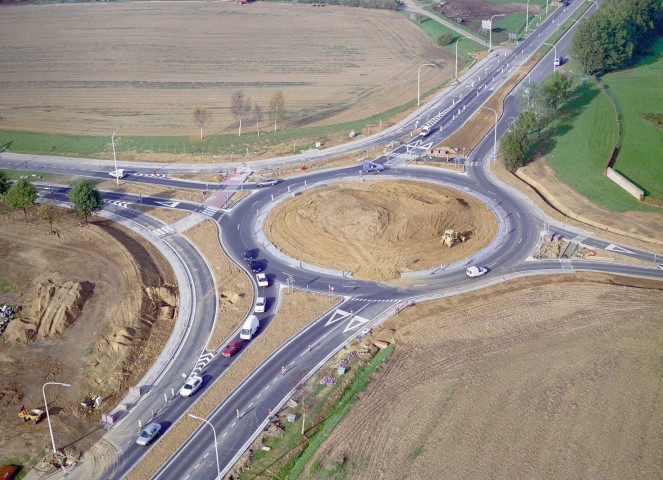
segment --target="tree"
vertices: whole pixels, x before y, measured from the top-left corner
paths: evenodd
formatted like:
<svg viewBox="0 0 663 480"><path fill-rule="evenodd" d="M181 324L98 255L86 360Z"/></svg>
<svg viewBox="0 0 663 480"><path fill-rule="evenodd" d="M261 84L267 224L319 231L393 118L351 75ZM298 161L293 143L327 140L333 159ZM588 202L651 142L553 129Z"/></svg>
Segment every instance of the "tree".
<svg viewBox="0 0 663 480"><path fill-rule="evenodd" d="M62 213L60 209L49 203L46 202L41 204L38 210L38 217L43 221L49 222L50 228L50 233L53 233L53 223L57 222L62 217Z"/></svg>
<svg viewBox="0 0 663 480"><path fill-rule="evenodd" d="M528 134L524 131L518 128L514 128L507 131L500 139L500 148L506 168L512 172L519 167L525 165L525 159L529 150L530 140Z"/></svg>
<svg viewBox="0 0 663 480"><path fill-rule="evenodd" d="M9 189L11 187L12 183L10 179L5 170L0 170L0 197L4 197L4 196Z"/></svg>
<svg viewBox="0 0 663 480"><path fill-rule="evenodd" d="M259 104L255 101L254 108L254 112L256 116L256 122L258 138L260 136L259 127L259 125L262 120L263 114L262 109Z"/></svg>
<svg viewBox="0 0 663 480"><path fill-rule="evenodd" d="M32 206L38 197L38 190L26 179L19 179L16 183L12 185L4 195L4 199L8 206L14 211L19 209L23 209L25 222L27 223L27 207Z"/></svg>
<svg viewBox="0 0 663 480"><path fill-rule="evenodd" d="M241 136L242 120L244 116L248 115L251 109L251 102L249 98L245 96L241 90L238 90L232 95L231 100L231 112L235 117L239 119L239 136Z"/></svg>
<svg viewBox="0 0 663 480"><path fill-rule="evenodd" d="M535 113L531 111L523 111L517 116L515 123L517 128L529 133L537 129L538 127L538 121L537 117Z"/></svg>
<svg viewBox="0 0 663 480"><path fill-rule="evenodd" d="M541 85L541 88L545 96L552 108L556 110L561 103L568 98L571 90L572 80L570 75L563 73L559 71L555 71L548 75L543 81Z"/></svg>
<svg viewBox="0 0 663 480"><path fill-rule="evenodd" d="M442 47L448 45L452 42L453 38L451 33L449 32L442 32L437 38L437 44Z"/></svg>
<svg viewBox="0 0 663 480"><path fill-rule="evenodd" d="M274 121L274 132L277 128L277 122L283 121L285 117L285 98L284 94L282 90L278 90L273 93L269 105L269 115L271 120Z"/></svg>
<svg viewBox="0 0 663 480"><path fill-rule="evenodd" d="M80 216L84 218L86 223L88 223L88 216L100 210L104 206L103 194L94 188L90 182L81 182L74 185L68 193L68 197L74 205L75 209Z"/></svg>
<svg viewBox="0 0 663 480"><path fill-rule="evenodd" d="M205 106L195 106L192 111L192 118L194 122L200 126L200 135L201 141L203 138L203 129L204 125L210 121L213 115L211 111Z"/></svg>

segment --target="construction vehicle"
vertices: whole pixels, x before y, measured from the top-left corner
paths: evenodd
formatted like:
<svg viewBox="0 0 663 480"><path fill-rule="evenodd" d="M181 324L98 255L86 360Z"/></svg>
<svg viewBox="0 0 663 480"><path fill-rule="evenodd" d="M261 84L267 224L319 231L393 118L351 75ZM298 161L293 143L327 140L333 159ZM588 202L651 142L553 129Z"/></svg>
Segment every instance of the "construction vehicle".
<svg viewBox="0 0 663 480"><path fill-rule="evenodd" d="M22 407L18 414L18 415L22 422L30 421L34 424L38 423L42 418L44 412L38 409L34 409L29 411L23 407Z"/></svg>
<svg viewBox="0 0 663 480"><path fill-rule="evenodd" d="M442 238L441 243L445 244L450 248L456 244L465 241L465 237L461 235L453 229L447 229L444 234Z"/></svg>

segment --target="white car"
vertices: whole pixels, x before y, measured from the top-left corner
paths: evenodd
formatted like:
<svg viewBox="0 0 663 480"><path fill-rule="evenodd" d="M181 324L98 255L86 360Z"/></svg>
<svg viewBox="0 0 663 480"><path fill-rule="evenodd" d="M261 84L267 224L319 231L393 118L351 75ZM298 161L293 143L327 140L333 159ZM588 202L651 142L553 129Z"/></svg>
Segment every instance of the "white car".
<svg viewBox="0 0 663 480"><path fill-rule="evenodd" d="M179 393L182 397L188 397L192 395L201 387L202 383L202 378L198 376L191 376L180 390Z"/></svg>
<svg viewBox="0 0 663 480"><path fill-rule="evenodd" d="M255 313L264 313L266 308L266 298L264 297L257 297L254 310Z"/></svg>
<svg viewBox="0 0 663 480"><path fill-rule="evenodd" d="M109 175L114 178L124 178L126 175L126 171L123 169L119 169L109 172Z"/></svg>
<svg viewBox="0 0 663 480"><path fill-rule="evenodd" d="M264 273L260 273L256 275L256 277L257 283L259 287L267 287L269 286L269 282L267 277Z"/></svg>
<svg viewBox="0 0 663 480"><path fill-rule="evenodd" d="M139 445L145 446L152 442L152 441L161 431L161 425L157 423L152 423L147 425L138 438L135 442Z"/></svg>
<svg viewBox="0 0 663 480"><path fill-rule="evenodd" d="M266 186L270 186L274 185L278 183L278 179L271 177L273 178L268 178L260 180L256 182L256 186L261 187Z"/></svg>
<svg viewBox="0 0 663 480"><path fill-rule="evenodd" d="M468 277L473 278L475 278L483 275L487 273L487 269L482 267L478 267L473 266L466 268L466 273Z"/></svg>

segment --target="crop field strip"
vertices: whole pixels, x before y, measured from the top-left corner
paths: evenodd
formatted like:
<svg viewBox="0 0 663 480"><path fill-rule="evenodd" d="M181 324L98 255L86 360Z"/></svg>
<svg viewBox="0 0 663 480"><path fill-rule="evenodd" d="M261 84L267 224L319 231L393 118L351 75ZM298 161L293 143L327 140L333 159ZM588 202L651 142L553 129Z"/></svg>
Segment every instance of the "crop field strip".
<svg viewBox="0 0 663 480"><path fill-rule="evenodd" d="M123 135L193 135L196 129L189 116L193 105L207 104L216 114L208 127L208 133L233 132L236 124L229 111L231 93L240 89L266 111L271 93L280 89L285 92L288 126L332 124L362 118L393 108L416 94L416 69L421 63L434 62L444 67L429 70L421 79L422 92L442 83L451 73L454 60L417 27L393 12L335 7L315 9L308 5L254 4L248 8L229 3L132 3L105 5L26 6L19 9L6 9L0 20L4 56L0 59L1 129L89 135L107 134L108 127L124 123ZM255 129L255 118L244 119L245 129ZM262 127L268 130L270 121L265 114Z"/></svg>

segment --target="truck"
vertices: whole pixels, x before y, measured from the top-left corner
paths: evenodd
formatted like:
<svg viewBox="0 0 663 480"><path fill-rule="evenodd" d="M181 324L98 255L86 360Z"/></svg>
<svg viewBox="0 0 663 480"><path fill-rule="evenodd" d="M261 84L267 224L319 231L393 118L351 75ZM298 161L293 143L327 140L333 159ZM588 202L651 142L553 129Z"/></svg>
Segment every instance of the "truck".
<svg viewBox="0 0 663 480"><path fill-rule="evenodd" d="M432 131L432 127L429 125L424 125L421 130L419 135L421 136L419 137L424 137L428 136L431 132Z"/></svg>
<svg viewBox="0 0 663 480"><path fill-rule="evenodd" d="M119 169L109 172L109 175L114 178L124 178L126 175L126 173L124 169Z"/></svg>
<svg viewBox="0 0 663 480"><path fill-rule="evenodd" d="M383 165L370 162L366 162L363 166L362 171L365 173L370 173L374 172L378 173L384 171L385 167Z"/></svg>
<svg viewBox="0 0 663 480"><path fill-rule="evenodd" d="M245 321L240 332L240 338L244 340L250 340L256 332L260 323L256 315L250 315Z"/></svg>

